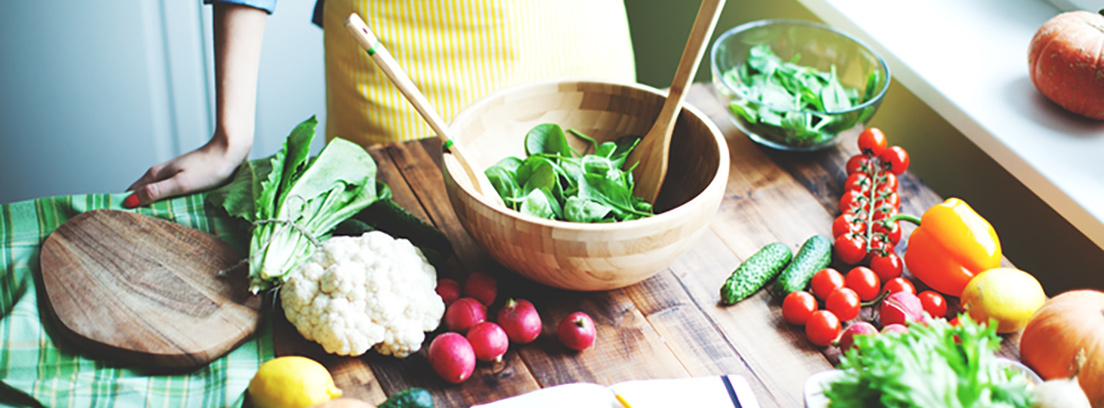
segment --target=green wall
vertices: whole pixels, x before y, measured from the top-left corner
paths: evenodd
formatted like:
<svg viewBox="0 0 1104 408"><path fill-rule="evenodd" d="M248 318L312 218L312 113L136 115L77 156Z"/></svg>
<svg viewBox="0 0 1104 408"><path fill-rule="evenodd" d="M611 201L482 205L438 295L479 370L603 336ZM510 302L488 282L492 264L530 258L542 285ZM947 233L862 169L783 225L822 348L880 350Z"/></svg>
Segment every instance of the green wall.
<svg viewBox="0 0 1104 408"><path fill-rule="evenodd" d="M910 170L942 197L961 197L992 223L1001 239L1004 254L1015 266L1036 275L1050 296L1070 289L1082 287L1104 288L1104 252L1061 216L907 89L894 80L880 110L869 124L883 130L893 143L903 147L911 154ZM698 1L676 0L626 0L635 50L639 82L659 88L668 88L698 8ZM763 1L728 0L713 37L715 38L728 29L750 21L780 18L821 21L795 0ZM710 80L708 59L702 61L696 80L706 82Z"/></svg>

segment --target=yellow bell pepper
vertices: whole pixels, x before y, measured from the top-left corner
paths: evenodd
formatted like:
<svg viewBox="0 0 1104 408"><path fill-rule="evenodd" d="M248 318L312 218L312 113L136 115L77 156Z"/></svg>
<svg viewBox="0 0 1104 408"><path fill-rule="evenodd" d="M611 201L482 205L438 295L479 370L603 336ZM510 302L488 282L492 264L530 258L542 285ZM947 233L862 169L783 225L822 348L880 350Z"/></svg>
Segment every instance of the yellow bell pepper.
<svg viewBox="0 0 1104 408"><path fill-rule="evenodd" d="M904 258L906 266L914 276L936 291L958 297L972 277L980 272L999 267L1001 260L1001 249L999 239L992 226L966 203L958 198L949 198L944 202L929 209L922 215L918 227L910 236Z"/></svg>

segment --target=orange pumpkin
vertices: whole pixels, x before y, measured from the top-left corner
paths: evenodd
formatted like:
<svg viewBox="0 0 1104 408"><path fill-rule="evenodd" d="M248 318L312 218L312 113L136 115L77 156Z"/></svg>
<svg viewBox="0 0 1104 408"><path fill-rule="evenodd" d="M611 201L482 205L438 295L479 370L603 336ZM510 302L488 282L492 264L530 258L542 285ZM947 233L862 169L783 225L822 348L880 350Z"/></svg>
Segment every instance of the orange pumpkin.
<svg viewBox="0 0 1104 408"><path fill-rule="evenodd" d="M1071 377L1075 371L1074 361L1077 353L1083 350L1086 358L1077 379L1094 408L1104 408L1104 292L1092 290L1073 290L1054 297L1035 313L1023 331L1020 343L1020 359L1046 380Z"/></svg>
<svg viewBox="0 0 1104 408"><path fill-rule="evenodd" d="M1049 20L1039 28L1030 43L1028 59L1030 76L1037 89L1054 102L1068 111L1094 119L1104 119L1104 9L1100 15L1085 11L1075 11L1063 13Z"/></svg>

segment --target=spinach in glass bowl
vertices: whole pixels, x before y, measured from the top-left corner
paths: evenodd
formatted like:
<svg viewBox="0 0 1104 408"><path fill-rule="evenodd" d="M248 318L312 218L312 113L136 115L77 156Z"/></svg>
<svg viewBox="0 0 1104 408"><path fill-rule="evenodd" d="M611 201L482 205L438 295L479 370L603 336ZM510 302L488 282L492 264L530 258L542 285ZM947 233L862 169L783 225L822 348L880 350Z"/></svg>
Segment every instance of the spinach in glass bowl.
<svg viewBox="0 0 1104 408"><path fill-rule="evenodd" d="M714 82L721 93L729 97L729 107L736 125L758 143L784 150L816 150L834 144L843 133L853 130L857 133L874 114L888 86L889 73L884 61L867 48L846 35L812 23L780 21L753 22L730 30L717 40L712 51Z"/></svg>

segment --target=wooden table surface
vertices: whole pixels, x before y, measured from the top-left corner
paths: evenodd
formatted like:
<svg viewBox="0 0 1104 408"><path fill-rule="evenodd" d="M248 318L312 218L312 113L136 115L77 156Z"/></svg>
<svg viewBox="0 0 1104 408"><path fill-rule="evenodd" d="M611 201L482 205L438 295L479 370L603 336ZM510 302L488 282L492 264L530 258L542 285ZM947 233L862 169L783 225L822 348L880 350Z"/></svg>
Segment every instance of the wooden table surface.
<svg viewBox="0 0 1104 408"><path fill-rule="evenodd" d="M436 138L369 149L379 166L379 179L390 186L398 203L448 235L458 254L437 274L461 281L469 272L482 271L499 279L499 305L507 297L527 298L534 303L543 318L543 332L535 342L520 346L512 344L502 364L479 363L472 378L458 386L446 383L433 372L426 359L430 333L422 351L403 360L370 352L358 359L328 355L317 345L302 338L280 313L274 327L276 355L306 355L327 365L344 394L378 404L394 393L414 386L431 390L438 408L467 407L563 383L588 382L610 385L624 380L738 374L747 379L761 407L803 407L803 384L810 375L833 368L838 361L838 349L813 347L805 338L803 328L787 324L781 316L781 307L764 291L731 307L719 305L719 287L741 261L768 243L783 242L795 250L813 234L830 235L845 177L844 165L848 157L859 152L852 136L832 148L813 153L785 153L758 146L736 128L710 86L696 83L689 92L688 103L702 110L715 122L727 138L732 161L726 195L713 221L690 251L650 279L632 286L607 292L580 293L552 289L521 279L493 261L467 234L450 208L439 166L440 143ZM555 338L555 325L561 318L579 309L593 317L599 332L594 346L582 352L567 351ZM918 214L943 200L909 172L899 178L902 213ZM1017 359L1016 337L1004 340L1003 355ZM902 255L913 226L902 223L905 232L897 251Z"/></svg>

